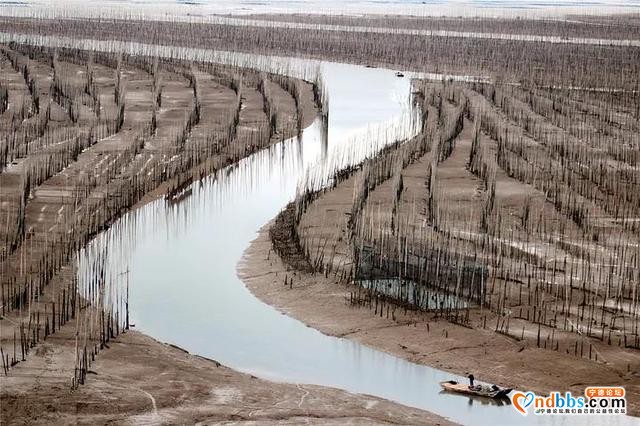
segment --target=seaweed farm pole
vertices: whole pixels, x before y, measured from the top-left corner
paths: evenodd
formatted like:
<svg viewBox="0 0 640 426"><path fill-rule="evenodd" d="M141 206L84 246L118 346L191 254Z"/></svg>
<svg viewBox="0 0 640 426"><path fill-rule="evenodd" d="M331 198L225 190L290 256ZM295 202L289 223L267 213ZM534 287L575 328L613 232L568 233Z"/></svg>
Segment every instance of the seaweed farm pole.
<svg viewBox="0 0 640 426"><path fill-rule="evenodd" d="M129 276L130 270L127 268L128 269L123 272L119 274L122 275L126 275L126 284L125 315L125 330L129 330L130 326L129 315Z"/></svg>
<svg viewBox="0 0 640 426"><path fill-rule="evenodd" d="M126 317L126 330L129 330L130 326L129 317L129 269L125 272L127 273L126 288L126 299L125 303Z"/></svg>

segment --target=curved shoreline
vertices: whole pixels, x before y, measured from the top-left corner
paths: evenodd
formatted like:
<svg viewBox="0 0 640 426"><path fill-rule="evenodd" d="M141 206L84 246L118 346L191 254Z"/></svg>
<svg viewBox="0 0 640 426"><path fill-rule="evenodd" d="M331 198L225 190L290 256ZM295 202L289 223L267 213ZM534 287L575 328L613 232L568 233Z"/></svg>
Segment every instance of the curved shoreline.
<svg viewBox="0 0 640 426"><path fill-rule="evenodd" d="M455 326L444 322L430 323L426 315L407 314L396 320L373 317L369 311L349 307L347 303L349 288L336 285L322 276L304 276L297 272L287 274L282 266L269 250L270 241L264 239L269 223L261 229L258 237L245 251L241 262L237 266L240 275L252 293L262 301L331 336L348 337L391 354L418 364L431 365L449 371L465 373L480 366L486 366L483 356L488 355L485 343L472 341L470 346L459 345L454 342L468 338L465 334L456 335ZM247 418L238 419L231 416L230 420L295 421L295 416L255 418L251 409ZM152 420L158 419L158 404L155 397L148 390L140 390L152 401ZM494 382L506 383L504 379L513 376L511 371L508 376L498 371L486 372L483 378L497 377ZM455 356L446 355L448 364L440 366L440 354L455 351ZM306 401L310 391L305 389L298 402L298 409ZM216 403L233 401L235 397L224 394L217 399ZM132 333L128 339L125 335L125 343L130 339L149 339L140 333ZM288 276L291 289L285 289L282 283L284 273ZM445 350L429 351L429 345L434 344L445 346ZM329 412L323 419L342 421L346 417L331 417ZM545 377L540 376L538 385L540 390L545 388ZM563 365L556 365L553 374L562 374ZM440 421L437 416L427 416L430 422ZM507 342L514 346L518 345L498 337L501 343ZM369 401L365 401L364 410L370 410ZM536 361L535 355L527 351L527 356ZM160 347L154 355L160 356L163 351ZM297 384L280 385L301 388ZM166 348L180 352L180 347ZM149 376L153 374L138 372L141 376ZM162 378L152 386L162 385ZM264 381L267 390L271 382ZM582 384L569 383L568 386L577 386ZM313 413L307 418L318 418ZM164 347L172 346L155 342ZM173 410L182 409L181 404ZM123 342L115 341L114 346ZM137 343L132 343L133 351ZM237 374L233 371L224 374ZM357 399L362 395L354 395Z"/></svg>
<svg viewBox="0 0 640 426"><path fill-rule="evenodd" d="M294 423L302 421L325 424L341 424L345 422L356 424L453 424L440 416L421 410L408 408L380 398L352 393L328 387L271 381L224 366L214 360L190 352L174 344L166 343L134 329L109 342L110 350L102 351L91 366L89 373L90 379L76 391L68 392L69 373L73 372L75 339L73 327L64 327L43 343L2 382L0 398L2 405L1 421L18 421L47 424L60 421L72 423L78 421L95 423L112 422L185 422L214 421L252 421L278 423ZM129 211L135 211L162 195L161 188L147 195ZM305 127L315 115L310 113L306 115ZM307 105L309 112L313 105Z"/></svg>
<svg viewBox="0 0 640 426"><path fill-rule="evenodd" d="M181 348L164 343L137 331L129 331L111 342L109 350L103 351L92 366L88 382L75 392L66 392L67 378L66 365L73 362L73 339L69 336L57 336L41 346L39 354L33 356L22 367L22 374L2 379L0 422L9 424L13 422L24 424L128 423L139 424L217 422L259 422L269 424L289 424L304 421L317 424L421 424L448 425L452 423L438 416L415 409L411 409L373 396L352 394L344 391L320 386L273 382L231 369L213 360L190 353Z"/></svg>
<svg viewBox="0 0 640 426"><path fill-rule="evenodd" d="M322 274L312 275L303 272L290 270L272 249L269 235L270 221L259 232L256 238L245 251L237 267L238 275L254 296L278 310L329 336L348 338L365 345L417 364L425 365L459 375L472 373L481 380L500 384L509 387L530 389L540 394L547 394L551 390L568 390L581 392L593 374L583 360L574 361L585 364L581 368L567 369L567 364L559 357L548 351L527 347L490 331L472 330L430 317L428 313L402 312L399 308L396 319L377 316L368 308L349 306L349 292L353 290ZM630 401L629 414L638 415L637 401ZM501 353L494 352L497 347L503 349ZM287 287L283 284L286 275Z"/></svg>

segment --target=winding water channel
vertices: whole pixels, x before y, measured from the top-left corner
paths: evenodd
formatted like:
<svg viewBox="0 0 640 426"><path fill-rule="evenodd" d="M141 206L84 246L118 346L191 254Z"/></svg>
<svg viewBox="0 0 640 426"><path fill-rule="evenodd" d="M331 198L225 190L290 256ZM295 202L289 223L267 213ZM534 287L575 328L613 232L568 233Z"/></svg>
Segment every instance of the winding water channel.
<svg viewBox="0 0 640 426"><path fill-rule="evenodd" d="M290 74L301 74L292 70L320 68L330 99L328 139L323 139L322 120L317 120L305 130L300 141L294 138L257 153L193 186L193 193L178 205L159 200L125 216L111 228L98 236L86 250L85 254L97 253L108 243L108 266L111 279L123 280L128 270L132 321L139 330L159 340L177 345L193 353L217 360L232 368L271 380L321 385L372 395L430 411L464 424L515 424L524 420L529 423L562 424L580 423L580 418L523 418L510 407L440 392L438 381L457 377L436 369L412 363L347 339L329 337L263 303L252 295L238 277L236 269L244 251L262 226L274 217L294 196L298 184L306 175L323 176L334 167L356 163L396 139L410 137L417 129L411 105L411 87L409 79L395 77L395 71L324 62L265 58L252 64L263 69L279 69ZM607 417L608 424L632 424L631 417Z"/></svg>

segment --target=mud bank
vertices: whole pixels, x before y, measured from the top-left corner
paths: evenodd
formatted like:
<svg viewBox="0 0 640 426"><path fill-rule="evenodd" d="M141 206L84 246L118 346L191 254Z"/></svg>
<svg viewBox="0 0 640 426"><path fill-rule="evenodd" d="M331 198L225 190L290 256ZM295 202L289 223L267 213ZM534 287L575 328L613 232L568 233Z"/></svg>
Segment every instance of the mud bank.
<svg viewBox="0 0 640 426"><path fill-rule="evenodd" d="M231 422L238 423L285 424L309 423L314 424L424 424L448 425L452 423L437 416L364 395L354 395L338 390L312 386L270 382L232 370L214 361L190 354L176 347L161 343L136 331L132 331L120 336L110 344L110 349L100 353L90 371L87 384L72 392L69 385L69 369L74 363L74 338L68 333L59 333L40 346L34 354L8 377L2 379L2 409L0 421L4 424L104 424L108 423L155 424Z"/></svg>
<svg viewBox="0 0 640 426"><path fill-rule="evenodd" d="M427 365L461 375L472 373L481 380L515 388L531 390L543 394L556 390L569 390L576 394L582 393L587 385L600 383L619 384L626 386L630 413L636 415L640 414L640 402L637 376L631 372L625 375L608 366L575 359L526 345L488 330L458 326L437 318L431 314L397 310L394 318L378 314L365 307L352 307L349 303L350 294L356 287L339 284L331 277L290 270L272 250L269 236L270 222L264 227L246 251L242 261L238 266L238 274L255 296L284 313L301 321L327 335L349 338L415 363ZM284 286L285 275L288 282Z"/></svg>

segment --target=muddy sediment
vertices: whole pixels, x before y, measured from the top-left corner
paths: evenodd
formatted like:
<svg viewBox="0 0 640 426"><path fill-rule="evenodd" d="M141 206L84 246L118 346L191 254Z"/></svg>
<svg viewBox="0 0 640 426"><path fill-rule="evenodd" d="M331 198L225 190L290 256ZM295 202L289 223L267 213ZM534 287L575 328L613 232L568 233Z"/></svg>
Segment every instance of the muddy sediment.
<svg viewBox="0 0 640 426"><path fill-rule="evenodd" d="M7 167L2 173L2 236L5 243L2 254L2 418L3 422L104 422L116 420L259 420L276 422L294 418L333 418L337 399L353 399L338 416L358 422L412 421L427 414L418 412L408 415L399 409L390 417L386 409L368 409L379 403L333 391L267 383L185 354L134 331L125 332L110 324L108 334L100 332L100 351L89 355L94 360L83 374L83 386L72 383L78 360L77 320L73 318L74 303L83 303L70 295L74 285L74 270L65 259L71 252L60 244L77 245L120 215L158 197L172 196L187 184L271 144L295 135L315 118L316 108L311 84L229 67L208 67L182 63L164 63L151 58L130 60L108 55L92 57L85 52L44 50L21 46L3 46L1 87L7 88L7 101L1 117ZM134 178L142 183L109 213L104 210L107 202ZM38 281L38 295L32 293L32 285L22 297L22 282ZM285 87L296 84L297 100ZM64 236L74 228L71 241ZM124 322L124 312L114 320ZM260 87L268 85L268 96ZM286 407L289 402L299 411ZM192 118L197 103L197 118ZM271 106L267 112L267 95Z"/></svg>
<svg viewBox="0 0 640 426"><path fill-rule="evenodd" d="M72 297L76 271L68 262L57 261L51 277L48 262L37 262L37 256L49 259L60 246L43 244L92 216L97 229L107 226L116 217L160 197L180 198L187 184L272 144L295 135L317 117L312 85L286 79L228 67L207 67L188 64L101 57L91 58L68 51L52 59L53 51L30 51L28 47L4 46L2 87L8 87L8 108L2 113L3 131L24 135L6 150L9 166L0 176L2 180L3 238L13 243L5 245L2 260L3 308L1 341L3 358L1 423L22 424L139 422L254 422L280 424L306 422L324 424L451 424L443 418L371 397L314 386L273 383L231 369L135 331L134 324L124 331L124 311L107 333L99 332L98 346L91 348L78 376L78 351L86 337L78 336L77 323L86 317L73 318L73 303L83 303ZM36 160L66 154L68 136L94 136L82 150L58 163L60 170L48 168L38 181L31 181L24 201L24 168L39 164ZM102 215L103 200L133 176L151 176L128 205L120 205L115 215ZM15 299L19 281L11 277L23 273L24 260L34 262L27 272L48 277L37 296ZM67 93L53 99L48 83L56 74L73 77L60 83ZM38 120L47 120L46 140L20 129ZM9 235L13 221L21 220L23 232ZM157 171L177 166L170 178ZM85 90L89 72L93 83L90 96ZM199 118L188 123L197 103ZM33 107L35 100L48 108L41 112ZM26 120L16 126L19 113ZM92 129L104 128L104 137ZM102 326L99 315L93 319Z"/></svg>
<svg viewBox="0 0 640 426"><path fill-rule="evenodd" d="M412 148L430 139L423 149L393 157L404 161L402 167L381 171L374 186L361 195L365 173L363 167L309 205L298 224L289 206L248 248L238 273L259 299L327 334L354 339L411 361L507 386L547 393L552 390L570 390L578 395L589 384L625 385L632 415L640 412L637 317L624 306L637 304L625 280L615 305L589 308L579 332L557 329L559 322L547 308L563 296L539 299L546 286L525 286L527 271L534 267L564 284L578 271L584 271L596 252L598 261L620 254L631 263L638 228L632 214L637 207L637 121L640 106L627 80L637 48L593 47L548 49L543 45L516 41L418 41L399 36L369 35L363 48L361 38L334 39L335 33L310 34L280 29L245 29L193 24L188 31L222 35L214 44L199 38L206 47L256 49L250 36L271 36L276 40L267 52L298 54L300 39L312 55L363 63L393 63L423 71L429 58L444 58L435 66L460 72L482 72L515 78L523 72L540 86L508 89L499 86L421 89L427 123ZM76 302L71 254L124 213L162 196L173 202L185 197L188 184L300 131L316 117L312 84L290 81L231 67L38 49L4 45L0 57L0 125L3 136L18 135L3 147L0 235L3 239L1 345L3 349L2 422L191 422L202 421L445 424L446 419L373 398L319 387L276 384L245 375L132 331L122 333L123 316L102 323L94 361L84 366L82 387L71 381L77 366L76 320L70 314ZM493 276L493 285L507 294L487 301L510 311L473 306L459 317L450 311L419 312L406 304L362 294L350 281L357 268L352 241L385 242L384 250L398 249L393 241L424 229L431 241L448 241L458 259L483 250L479 235L492 234L495 250L524 265ZM600 288L578 288L561 311L569 321L602 293ZM611 76L604 83L614 91L546 91L552 84L597 84L598 74ZM65 36L65 30L51 22L25 19L12 23L14 31L46 31ZM193 41L158 32L157 22L146 26L157 40L187 44ZM525 61L509 57L508 65L495 60L497 50L531 54ZM118 22L124 40L140 34L129 31L134 23ZM115 27L97 23L99 37L112 38ZM594 70L574 77L563 71L568 67ZM619 273L622 280L634 279L632 267ZM389 43L384 55L376 56L382 40ZM601 173L585 174L582 162L593 161L588 168ZM474 57L455 49L478 48ZM591 278L606 271L595 264ZM524 243L538 246L535 250L522 250ZM564 54L563 64L551 59ZM354 210L354 195L362 198ZM428 50L414 49L424 42Z"/></svg>
<svg viewBox="0 0 640 426"><path fill-rule="evenodd" d="M442 94L436 96L430 83L423 110L427 119L421 135L367 160L328 191L295 202L304 213L293 215L292 209L285 209L270 227L270 235L287 235L295 239L282 250L283 242L269 239L265 228L247 251L239 273L257 297L329 335L351 338L410 360L463 375L470 373L503 386L545 393L558 390L580 394L588 384L626 386L630 413L638 415L640 398L638 383L640 360L637 347L634 275L604 273L611 264L596 260L593 249L610 259L627 250L629 259L618 261L623 265L633 265L637 236L633 220L615 220L617 206L628 204L631 219L637 202L627 197L631 182L622 176L636 157L618 156L613 160L593 146L597 140L589 136L588 126L570 125L558 115L579 117L568 109L553 114L532 102L529 107L514 108L525 89L513 89L500 101L494 101L487 87L445 85ZM458 306L419 307L413 294L391 295L361 288L353 279L373 278L362 274L373 263L381 277L412 279L427 296L442 292L462 299ZM575 165L565 159L557 170L558 155L552 144L561 137L572 144L566 149L592 153L585 161L614 163L609 179L621 181L605 198L595 194L610 183L581 177ZM613 126L632 139L633 113L613 104L610 108L620 111ZM412 256L421 257L424 266L412 277ZM487 274L474 277L462 273L477 264ZM305 255L313 267L311 273L296 268ZM583 215L576 215L565 200L577 199ZM517 135L522 151L509 146L508 134ZM631 304L613 307L613 293ZM574 134L581 127L580 137L591 142L586 148ZM536 167L535 178L518 168ZM584 277L579 286L570 284L579 273ZM616 318L624 318L625 328L615 327ZM609 286L618 288L617 292L599 290ZM526 125L527 133L517 129ZM560 295L559 288L569 289Z"/></svg>
<svg viewBox="0 0 640 426"><path fill-rule="evenodd" d="M72 392L70 388L69 368L73 369L73 336L62 331L41 345L20 368L13 370L11 376L2 378L2 422L8 424L66 424L89 423L93 424L118 423L173 423L222 422L276 424L297 424L301 422L319 424L422 424L447 425L451 423L441 418L419 410L411 409L376 398L321 387L270 382L232 370L214 361L193 355L134 331L123 334L111 343L109 349L100 353L90 370L86 384Z"/></svg>
<svg viewBox="0 0 640 426"><path fill-rule="evenodd" d="M556 390L569 390L576 394L584 393L584 387L595 383L624 385L627 390L630 415L640 415L637 373L624 371L628 366L593 365L587 360L580 360L513 340L481 327L484 317L476 312L472 317L475 328L457 326L429 314L398 309L394 314L395 318L387 317L386 312L380 315L367 306L355 307L350 304L352 293L357 290L354 286L341 284L333 277L325 277L322 273L309 274L293 270L273 252L269 232L270 223L264 227L245 253L243 260L238 267L239 275L254 295L285 314L297 319L327 335L347 338L416 363L430 366L459 375L473 374L480 380L514 388L530 390L543 394Z"/></svg>

